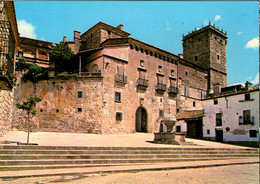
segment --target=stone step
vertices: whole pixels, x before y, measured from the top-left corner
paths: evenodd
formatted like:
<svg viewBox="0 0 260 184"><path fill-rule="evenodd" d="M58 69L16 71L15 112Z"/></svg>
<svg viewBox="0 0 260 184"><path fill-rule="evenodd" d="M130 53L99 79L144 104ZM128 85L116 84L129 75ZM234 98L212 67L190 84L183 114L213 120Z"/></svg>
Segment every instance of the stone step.
<svg viewBox="0 0 260 184"><path fill-rule="evenodd" d="M64 146L43 146L23 145L0 145L0 150L5 150L10 149L15 150L19 149L26 150L137 150L141 151L150 150L161 150L159 151L166 150L191 150L209 150L228 151L253 151L259 151L258 149L250 148L211 148L183 147L84 147Z"/></svg>
<svg viewBox="0 0 260 184"><path fill-rule="evenodd" d="M192 153L186 154L181 154L175 153L177 154L66 154L54 155L50 155L42 154L44 155L39 154L25 155L15 155L17 154L9 155L0 155L0 161L3 160L26 160L55 159L125 159L132 158L130 159L139 158L155 158L153 159L160 158L185 158L206 157L257 157L260 155L256 154L232 154L228 153L224 154L207 154L209 153L199 154Z"/></svg>
<svg viewBox="0 0 260 184"><path fill-rule="evenodd" d="M0 155L8 154L9 155L14 154L18 155L19 154L53 154L51 155L56 154L54 155L61 154L190 154L188 153L201 154L205 153L212 154L224 154L228 153L229 154L233 153L240 154L256 154L260 153L257 151L253 151L235 150L228 150L230 151L224 150L142 150L92 150L23 150L19 149L15 150L7 149L9 150L0 150Z"/></svg>
<svg viewBox="0 0 260 184"><path fill-rule="evenodd" d="M234 157L199 157L197 158L166 158L146 159L145 158L139 159L89 159L76 159L70 160L72 159L56 160L10 160L0 161L0 166L10 166L35 165L61 165L82 164L111 164L140 163L144 163L173 162L196 161L209 160L217 160L230 159L234 159Z"/></svg>

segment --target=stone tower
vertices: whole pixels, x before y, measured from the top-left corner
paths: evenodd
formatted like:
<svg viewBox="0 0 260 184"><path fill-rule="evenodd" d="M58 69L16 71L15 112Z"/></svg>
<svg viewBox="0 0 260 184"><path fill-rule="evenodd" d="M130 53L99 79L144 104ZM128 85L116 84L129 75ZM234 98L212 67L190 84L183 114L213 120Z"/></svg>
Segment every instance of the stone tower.
<svg viewBox="0 0 260 184"><path fill-rule="evenodd" d="M207 26L196 30L183 37L183 58L204 68L208 70L208 93L219 92L221 88L226 86L226 53L227 35L223 32L210 24Z"/></svg>

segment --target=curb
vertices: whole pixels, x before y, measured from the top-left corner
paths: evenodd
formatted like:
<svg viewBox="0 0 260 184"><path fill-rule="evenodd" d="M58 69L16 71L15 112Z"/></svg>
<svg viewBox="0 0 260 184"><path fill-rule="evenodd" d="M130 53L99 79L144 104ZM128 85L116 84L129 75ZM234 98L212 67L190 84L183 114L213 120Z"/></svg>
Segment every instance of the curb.
<svg viewBox="0 0 260 184"><path fill-rule="evenodd" d="M173 170L186 169L203 168L218 167L225 166L240 165L255 164L259 164L259 162L257 161L250 161L248 162L242 162L230 163L210 164L195 165L183 166L163 167L159 167L143 168L123 169L115 169L100 171L85 171L79 172L81 171L75 172L54 173L38 174L16 175L17 176L0 176L0 179L4 180L5 179L16 179L20 178L39 177L59 176L72 175L83 175L92 174L117 173L132 173L148 171L156 171Z"/></svg>

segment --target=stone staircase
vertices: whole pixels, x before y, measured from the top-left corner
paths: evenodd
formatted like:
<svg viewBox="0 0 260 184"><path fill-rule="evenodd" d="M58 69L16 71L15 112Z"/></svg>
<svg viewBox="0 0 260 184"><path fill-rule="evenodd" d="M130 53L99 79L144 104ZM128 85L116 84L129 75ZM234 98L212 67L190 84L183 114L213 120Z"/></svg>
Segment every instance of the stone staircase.
<svg viewBox="0 0 260 184"><path fill-rule="evenodd" d="M243 148L236 149L230 148L216 148L186 147L176 147L172 148L158 147L153 148L151 147L73 147L51 146L4 145L0 145L0 172L9 171L39 170L48 169L82 168L99 167L140 165L156 163L181 162L196 161L228 160L232 159L251 158L255 158L259 157L259 149Z"/></svg>

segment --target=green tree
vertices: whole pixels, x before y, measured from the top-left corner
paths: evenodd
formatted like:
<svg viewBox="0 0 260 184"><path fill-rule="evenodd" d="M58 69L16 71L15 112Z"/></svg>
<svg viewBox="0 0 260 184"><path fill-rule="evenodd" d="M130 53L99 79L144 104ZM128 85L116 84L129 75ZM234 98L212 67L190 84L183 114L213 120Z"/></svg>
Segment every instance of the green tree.
<svg viewBox="0 0 260 184"><path fill-rule="evenodd" d="M41 101L43 99L36 97L34 97L30 96L27 100L22 103L23 104L17 103L16 106L17 108L26 111L27 115L27 126L28 130L27 135L27 144L29 144L29 140L31 128L31 120L30 122L31 116L33 116L37 114L37 110L35 108L36 103Z"/></svg>
<svg viewBox="0 0 260 184"><path fill-rule="evenodd" d="M65 72L63 71L71 72L73 68L73 64L72 60L75 54L74 53L69 46L63 44L59 44L50 52L50 56L53 60L55 64L55 70L58 72Z"/></svg>

